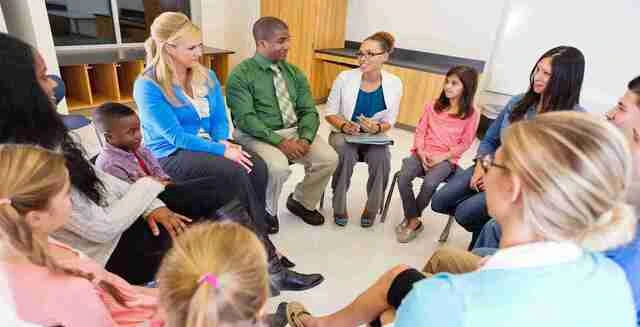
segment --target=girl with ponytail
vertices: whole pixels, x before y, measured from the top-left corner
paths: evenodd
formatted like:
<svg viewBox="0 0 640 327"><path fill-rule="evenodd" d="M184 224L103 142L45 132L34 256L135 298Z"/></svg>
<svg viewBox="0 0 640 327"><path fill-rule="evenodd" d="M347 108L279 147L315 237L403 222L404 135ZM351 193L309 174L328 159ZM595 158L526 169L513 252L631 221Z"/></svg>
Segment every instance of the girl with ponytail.
<svg viewBox="0 0 640 327"><path fill-rule="evenodd" d="M0 266L7 274L9 285L14 296L19 317L27 321L46 326L61 325L66 327L83 326L134 326L156 316L157 300L156 290L132 286L119 277L110 273L82 253L50 238L50 234L63 226L71 215L70 180L64 155L33 146L6 144L0 146L0 198L0 242L5 250L0 258Z"/></svg>
<svg viewBox="0 0 640 327"><path fill-rule="evenodd" d="M160 304L167 314L166 327L227 327L256 326L269 294L269 276L267 272L267 257L263 247L255 235L246 228L234 223L204 223L194 226L179 236L173 247L165 257L158 274L160 289Z"/></svg>

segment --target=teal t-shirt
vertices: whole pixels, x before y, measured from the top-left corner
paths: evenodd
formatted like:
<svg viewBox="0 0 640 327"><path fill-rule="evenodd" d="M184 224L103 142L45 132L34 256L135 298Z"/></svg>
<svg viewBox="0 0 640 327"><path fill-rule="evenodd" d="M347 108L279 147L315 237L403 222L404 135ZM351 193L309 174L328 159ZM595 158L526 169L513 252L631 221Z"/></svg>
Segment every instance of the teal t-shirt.
<svg viewBox="0 0 640 327"><path fill-rule="evenodd" d="M469 326L490 327L565 327L569 326L592 327L612 326L621 327L636 327L636 317L631 291L623 271L614 262L600 254L588 253L576 261L542 267L509 269L489 269L460 275L438 274L415 284L412 290L403 301L398 311L395 327L433 326L444 327L465 327Z"/></svg>

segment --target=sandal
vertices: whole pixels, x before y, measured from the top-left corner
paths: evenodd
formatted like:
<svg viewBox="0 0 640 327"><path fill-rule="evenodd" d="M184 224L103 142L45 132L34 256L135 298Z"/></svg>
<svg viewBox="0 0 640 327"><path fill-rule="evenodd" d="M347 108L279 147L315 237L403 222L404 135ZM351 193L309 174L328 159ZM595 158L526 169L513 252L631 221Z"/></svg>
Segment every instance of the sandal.
<svg viewBox="0 0 640 327"><path fill-rule="evenodd" d="M336 225L343 227L347 225L348 221L348 217L337 215L334 216L334 221Z"/></svg>
<svg viewBox="0 0 640 327"><path fill-rule="evenodd" d="M363 215L361 218L361 227L366 228L371 227L374 223L375 219L375 215L374 217L370 217L366 215Z"/></svg>
<svg viewBox="0 0 640 327"><path fill-rule="evenodd" d="M287 317L289 326L294 327L304 327L300 318L305 315L312 316L301 303L297 302L291 302L287 304Z"/></svg>

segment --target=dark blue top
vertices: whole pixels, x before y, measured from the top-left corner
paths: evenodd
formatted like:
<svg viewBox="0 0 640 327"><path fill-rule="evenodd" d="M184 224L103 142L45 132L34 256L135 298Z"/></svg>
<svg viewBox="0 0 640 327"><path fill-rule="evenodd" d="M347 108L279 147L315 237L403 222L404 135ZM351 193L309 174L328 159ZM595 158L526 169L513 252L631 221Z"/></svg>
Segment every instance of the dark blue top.
<svg viewBox="0 0 640 327"><path fill-rule="evenodd" d="M352 121L357 121L358 116L362 115L368 118L372 117L379 112L387 109L384 99L384 95L382 85L379 88L372 92L366 92L360 89L358 95L355 108L351 118Z"/></svg>

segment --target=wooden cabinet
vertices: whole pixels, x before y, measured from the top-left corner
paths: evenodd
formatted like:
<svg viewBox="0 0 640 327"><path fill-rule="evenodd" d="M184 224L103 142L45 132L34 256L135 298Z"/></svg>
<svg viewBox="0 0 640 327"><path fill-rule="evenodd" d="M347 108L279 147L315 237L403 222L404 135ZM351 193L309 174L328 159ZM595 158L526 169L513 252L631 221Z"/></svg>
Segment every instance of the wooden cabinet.
<svg viewBox="0 0 640 327"><path fill-rule="evenodd" d="M314 58L314 50L325 48L340 48L344 46L345 36L347 0L261 0L261 16L272 16L280 18L288 24L291 36L291 44L287 61L301 68L310 82L312 93L316 99L320 98L319 93L324 86L325 82L322 62Z"/></svg>
<svg viewBox="0 0 640 327"><path fill-rule="evenodd" d="M397 123L400 127L416 127L422 112L425 104L434 101L440 94L443 87L445 78L444 74L435 74L419 70L390 65L386 65L383 69L399 77L403 83L403 96L400 107ZM324 84L319 88L322 96L326 97L328 94L336 77L341 71L357 67L357 60L353 58L317 53L315 57L323 68L323 72Z"/></svg>
<svg viewBox="0 0 640 327"><path fill-rule="evenodd" d="M106 102L114 102L129 103L133 102L133 86L136 79L143 71L145 66L144 61L145 53L143 48L125 48L82 50L71 50L58 53L58 60L60 64L61 76L66 86L66 98L69 111L84 111L81 113L88 113L87 109L91 109L99 106ZM228 55L234 51L205 47L201 61L203 65L210 69L214 70L224 88L228 73Z"/></svg>
<svg viewBox="0 0 640 327"><path fill-rule="evenodd" d="M63 66L61 68L61 74L66 86L67 93L66 96L69 111L74 111L87 109L99 106L106 102L121 102L125 103L132 102L133 84L138 75L142 72L144 65L142 59L130 62L99 64L86 64Z"/></svg>

